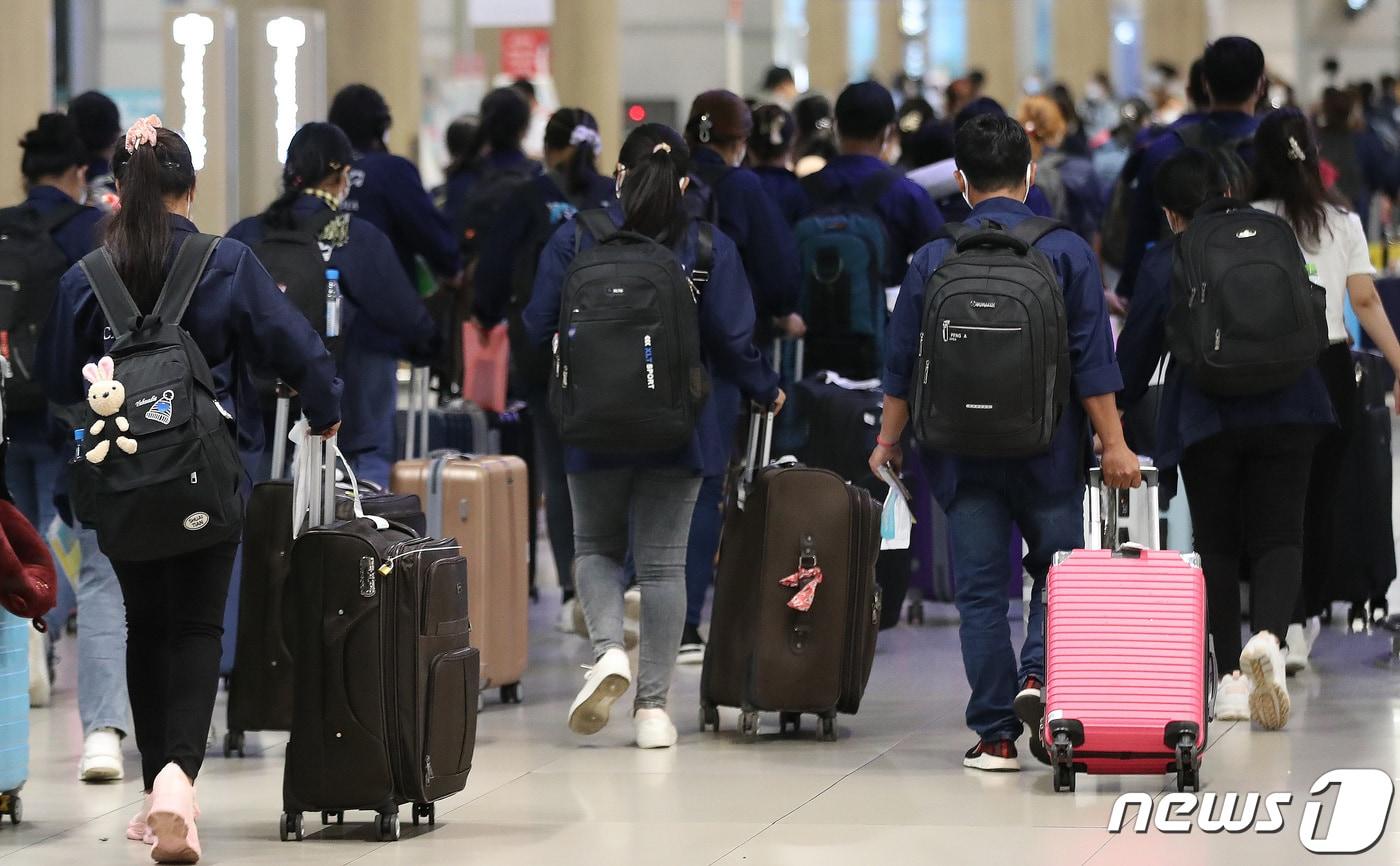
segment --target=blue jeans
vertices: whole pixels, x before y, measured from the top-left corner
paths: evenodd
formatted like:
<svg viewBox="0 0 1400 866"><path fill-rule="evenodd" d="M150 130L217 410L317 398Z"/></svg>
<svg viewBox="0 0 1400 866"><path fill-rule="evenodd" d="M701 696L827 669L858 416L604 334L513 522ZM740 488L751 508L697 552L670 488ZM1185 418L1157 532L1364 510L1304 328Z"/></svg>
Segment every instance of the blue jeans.
<svg viewBox="0 0 1400 866"><path fill-rule="evenodd" d="M125 734L132 731L128 706L126 667L126 616L121 588L111 563L98 547L96 531L77 525L75 529L81 547L82 561L78 582L77 599L81 620L77 638L78 658L79 712L85 736L103 728L113 728Z"/></svg>
<svg viewBox="0 0 1400 866"><path fill-rule="evenodd" d="M1042 596L1048 570L1055 552L1083 547L1083 490L1051 496L1039 488L1026 472L999 470L961 479L948 514L956 589L955 600L960 616L959 633L965 671L972 692L966 710L966 723L985 741L1017 738L1023 728L1013 711L1014 697L1026 677L1044 678L1044 607ZM1014 524L1019 528L1030 550L1023 563L1034 579L1027 635L1021 650L1019 669L1010 636L1008 588L1011 577L1007 552Z"/></svg>
<svg viewBox="0 0 1400 866"><path fill-rule="evenodd" d="M57 512L54 502L57 482L67 456L54 449L47 436L44 419L17 415L12 420L9 431L11 440L6 457L6 477L14 503L37 530L41 537L45 537ZM53 640L57 640L76 605L76 597L69 580L59 580L57 605L44 617Z"/></svg>

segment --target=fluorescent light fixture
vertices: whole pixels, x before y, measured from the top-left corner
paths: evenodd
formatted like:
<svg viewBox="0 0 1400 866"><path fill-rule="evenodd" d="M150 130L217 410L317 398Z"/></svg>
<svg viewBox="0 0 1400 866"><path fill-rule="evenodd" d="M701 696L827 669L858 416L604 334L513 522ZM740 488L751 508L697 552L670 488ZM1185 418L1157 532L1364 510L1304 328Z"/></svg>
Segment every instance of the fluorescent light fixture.
<svg viewBox="0 0 1400 866"><path fill-rule="evenodd" d="M1116 41L1122 45L1127 46L1134 44L1137 40L1137 27L1133 22L1125 20L1121 20L1114 27L1113 31Z"/></svg>
<svg viewBox="0 0 1400 866"><path fill-rule="evenodd" d="M276 111L277 155L279 162L285 162L287 150L297 128L297 61L298 49L306 42L306 26L301 20L284 16L269 21L266 26L266 39L268 44L276 50L273 70Z"/></svg>
<svg viewBox="0 0 1400 866"><path fill-rule="evenodd" d="M197 171L204 167L207 150L205 127L206 107L205 103L204 62L207 46L213 42L215 24L211 18L195 13L190 13L173 20L173 40L184 49L180 74L184 116L181 130L191 153L193 168Z"/></svg>

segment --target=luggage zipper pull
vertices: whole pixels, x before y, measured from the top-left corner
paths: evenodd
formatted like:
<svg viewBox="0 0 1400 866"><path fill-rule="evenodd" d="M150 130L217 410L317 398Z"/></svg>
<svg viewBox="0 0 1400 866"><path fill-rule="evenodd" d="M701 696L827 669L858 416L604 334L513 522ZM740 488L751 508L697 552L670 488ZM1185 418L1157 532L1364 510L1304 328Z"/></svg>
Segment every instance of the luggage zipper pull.
<svg viewBox="0 0 1400 866"><path fill-rule="evenodd" d="M431 763L431 756L425 755L424 762L424 779L425 783L431 784L434 778L434 774Z"/></svg>
<svg viewBox="0 0 1400 866"><path fill-rule="evenodd" d="M1221 344L1222 336L1220 329L1216 329L1215 333L1214 344L1214 350L1218 352L1221 348Z"/></svg>
<svg viewBox="0 0 1400 866"><path fill-rule="evenodd" d="M190 482L193 486L198 483L197 471L190 474Z"/></svg>
<svg viewBox="0 0 1400 866"><path fill-rule="evenodd" d="M371 598L375 596L377 591L376 580L376 566L374 557L366 556L360 560L359 579L359 594L365 598ZM392 566L389 561L384 564L392 570Z"/></svg>
<svg viewBox="0 0 1400 866"><path fill-rule="evenodd" d="M922 380L922 384L927 385L930 371L930 361L925 360L924 364Z"/></svg>
<svg viewBox="0 0 1400 866"><path fill-rule="evenodd" d="M950 331L951 321L947 319L942 321L942 338L943 342L950 342Z"/></svg>

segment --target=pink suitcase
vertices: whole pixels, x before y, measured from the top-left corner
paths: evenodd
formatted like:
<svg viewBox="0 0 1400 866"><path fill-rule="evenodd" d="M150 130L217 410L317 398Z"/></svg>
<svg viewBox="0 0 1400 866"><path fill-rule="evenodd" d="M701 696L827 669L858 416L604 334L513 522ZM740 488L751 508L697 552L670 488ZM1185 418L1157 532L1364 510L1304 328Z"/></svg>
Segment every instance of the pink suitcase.
<svg viewBox="0 0 1400 866"><path fill-rule="evenodd" d="M1137 526L1147 538L1113 549L1090 549L1058 554L1047 581L1045 714L1041 734L1051 755L1055 791L1075 789L1075 774L1176 774L1178 790L1197 790L1215 677L1208 633L1204 579L1197 556L1155 549L1161 535L1155 471L1144 467L1144 488L1131 494L1103 489L1097 477L1091 478L1091 513L1095 527L1088 544L1124 537L1118 526ZM1132 513L1146 511L1146 520Z"/></svg>

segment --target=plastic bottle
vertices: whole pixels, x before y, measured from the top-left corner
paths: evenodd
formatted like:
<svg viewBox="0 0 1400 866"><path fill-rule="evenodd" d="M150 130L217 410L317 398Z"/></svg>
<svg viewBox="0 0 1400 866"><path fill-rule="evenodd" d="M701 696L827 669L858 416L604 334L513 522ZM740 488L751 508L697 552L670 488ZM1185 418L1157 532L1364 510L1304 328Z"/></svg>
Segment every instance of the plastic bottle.
<svg viewBox="0 0 1400 866"><path fill-rule="evenodd" d="M339 283L339 273L337 269L327 269L326 274L327 285L326 294L326 322L324 334L328 338L339 337L341 324L341 305L342 301Z"/></svg>

